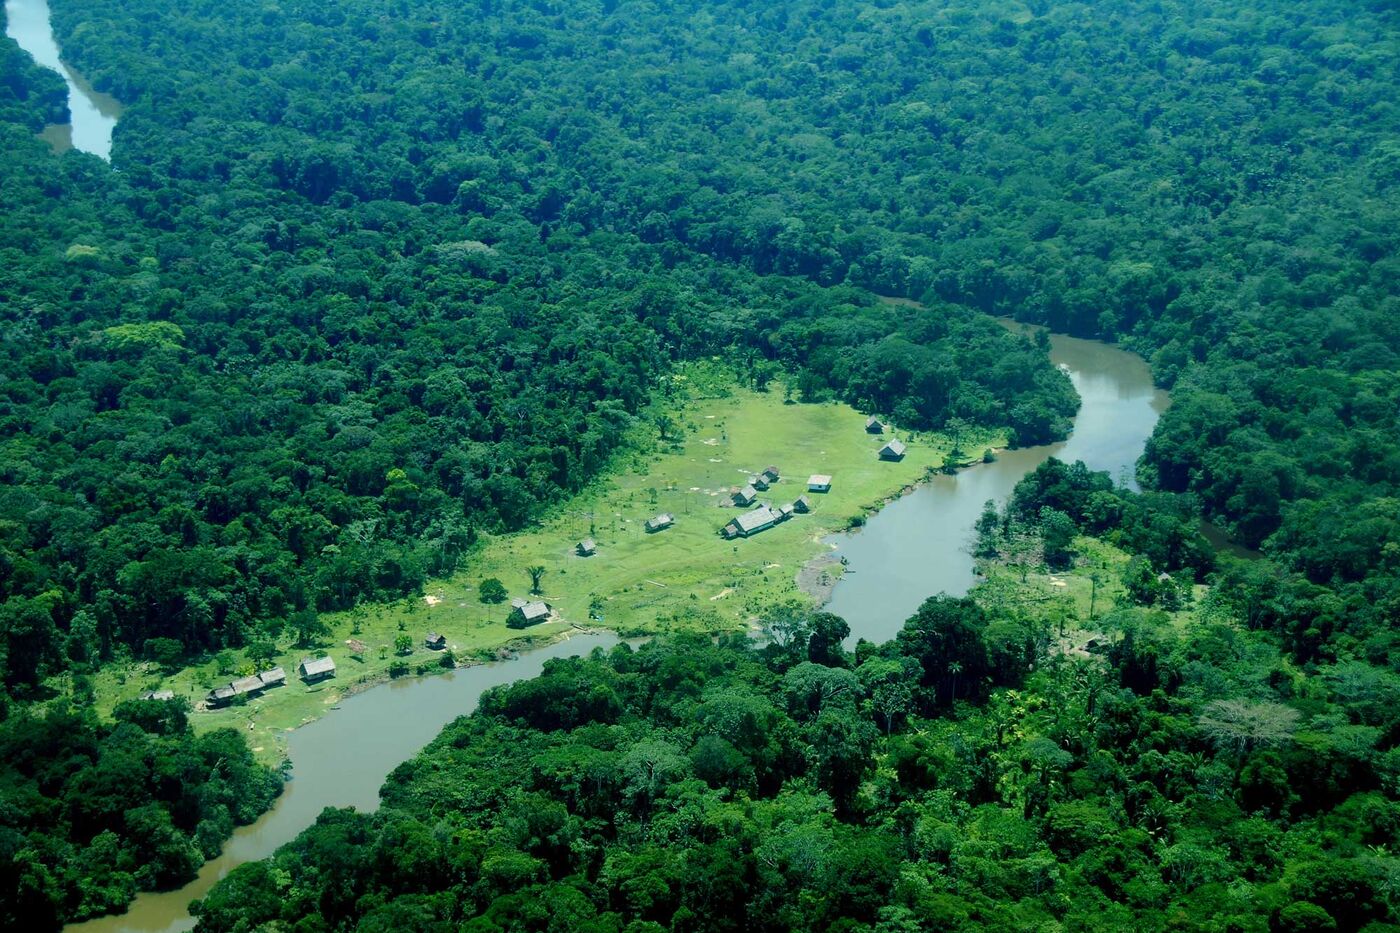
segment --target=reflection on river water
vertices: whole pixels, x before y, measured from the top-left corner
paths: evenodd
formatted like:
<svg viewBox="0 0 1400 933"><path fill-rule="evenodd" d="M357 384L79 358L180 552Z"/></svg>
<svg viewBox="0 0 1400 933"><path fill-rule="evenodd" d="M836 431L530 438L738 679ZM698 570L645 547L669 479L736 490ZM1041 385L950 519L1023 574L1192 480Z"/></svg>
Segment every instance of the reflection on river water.
<svg viewBox="0 0 1400 933"><path fill-rule="evenodd" d="M115 98L97 91L77 72L63 62L51 26L48 0L5 0L7 23L6 34L30 53L38 64L58 72L68 85L71 123L46 126L43 135L58 153L73 148L94 154L104 159L110 159L112 133L123 108Z"/></svg>
<svg viewBox="0 0 1400 933"><path fill-rule="evenodd" d="M1082 401L1070 438L1059 444L1001 452L995 463L978 465L954 475L940 475L879 511L860 530L827 539L849 564L824 608L848 620L854 639L862 637L877 643L891 639L926 598L939 592L964 596L975 582L971 552L974 524L987 500L1004 503L1019 480L1051 456L1070 462L1081 459L1093 470L1104 471L1135 489L1134 468L1160 415L1170 401L1166 393L1154 387L1149 367L1142 358L1107 344L1064 336L1051 336L1051 359L1067 371Z"/></svg>

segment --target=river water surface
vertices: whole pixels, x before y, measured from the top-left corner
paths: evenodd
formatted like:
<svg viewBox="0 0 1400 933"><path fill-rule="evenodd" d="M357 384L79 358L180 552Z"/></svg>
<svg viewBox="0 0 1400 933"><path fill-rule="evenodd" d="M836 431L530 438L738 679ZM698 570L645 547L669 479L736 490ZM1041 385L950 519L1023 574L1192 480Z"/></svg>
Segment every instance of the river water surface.
<svg viewBox="0 0 1400 933"><path fill-rule="evenodd" d="M122 110L120 103L111 96L97 91L76 71L63 62L51 26L48 0L4 0L7 22L6 33L40 65L56 71L64 78L69 90L70 123L48 125L42 134L57 153L73 148L94 154L105 160L110 159L113 130Z"/></svg>
<svg viewBox="0 0 1400 933"><path fill-rule="evenodd" d="M425 746L451 721L474 710L482 693L491 687L539 675L546 660L589 653L595 647L609 648L620 641L614 634L584 634L525 654L513 660L465 668L445 674L394 681L344 699L340 709L290 732L288 747L293 776L271 810L253 824L236 830L219 857L204 864L195 881L176 891L138 894L127 913L66 926L65 933L157 933L188 930L195 925L187 907L239 864L267 857L310 825L325 807L352 807L369 812L378 806L378 791L391 771Z"/></svg>
<svg viewBox="0 0 1400 933"><path fill-rule="evenodd" d="M1067 371L1082 400L1070 437L1062 443L1000 452L995 463L977 465L953 475L939 475L871 516L863 528L826 539L848 563L825 608L849 622L853 640L863 637L878 644L894 637L925 598L936 594L965 595L976 581L971 553L974 524L987 500L1004 503L1019 480L1052 456L1068 462L1083 460L1092 470L1108 472L1116 480L1135 489L1134 468L1159 417L1169 402L1168 394L1154 387L1148 364L1139 356L1103 343L1056 335L1051 337L1051 360Z"/></svg>
<svg viewBox="0 0 1400 933"><path fill-rule="evenodd" d="M881 641L891 638L923 600L939 591L962 595L975 583L968 546L974 523L987 499L1003 501L1022 477L1052 455L1071 461L1079 459L1132 485L1132 469L1168 399L1155 388L1143 359L1105 344L1055 335L1051 344L1051 359L1067 369L1083 401L1070 438L1063 443L1002 453L995 463L979 465L952 476L940 476L880 510L860 532L833 536L836 553L849 559L850 572L837 584L827 608L847 618L855 636ZM547 659L579 654L618 643L614 635L590 634L525 654L513 661L470 668L439 676L405 679L344 699L341 709L291 732L288 747L294 776L273 808L253 825L237 830L219 857L205 865L194 882L175 892L139 895L126 914L68 926L67 933L158 933L187 930L194 926L186 907L238 864L266 857L312 823L323 808L351 806L368 811L377 807L379 788L393 768L416 753L456 717L471 712L485 688L537 675Z"/></svg>

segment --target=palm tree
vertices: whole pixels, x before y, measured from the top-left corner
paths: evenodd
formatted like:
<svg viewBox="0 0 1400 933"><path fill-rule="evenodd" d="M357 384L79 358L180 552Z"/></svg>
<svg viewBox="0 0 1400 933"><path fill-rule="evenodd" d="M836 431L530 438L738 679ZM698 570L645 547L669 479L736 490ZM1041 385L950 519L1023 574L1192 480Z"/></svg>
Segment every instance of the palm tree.
<svg viewBox="0 0 1400 933"><path fill-rule="evenodd" d="M958 676L963 670L963 664L959 661L955 660L948 665L948 669L952 676L952 700L956 701L956 689Z"/></svg>

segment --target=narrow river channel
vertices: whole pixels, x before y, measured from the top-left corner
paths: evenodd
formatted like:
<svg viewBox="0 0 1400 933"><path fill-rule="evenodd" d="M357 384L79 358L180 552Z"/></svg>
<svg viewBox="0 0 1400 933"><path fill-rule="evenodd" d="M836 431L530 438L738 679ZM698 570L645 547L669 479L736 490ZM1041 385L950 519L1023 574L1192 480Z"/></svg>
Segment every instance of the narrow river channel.
<svg viewBox="0 0 1400 933"><path fill-rule="evenodd" d="M977 465L954 475L940 475L884 507L860 529L826 539L848 564L825 608L848 621L854 640L862 637L877 643L893 638L925 598L936 594L965 595L976 581L971 551L974 524L987 500L1004 503L1019 480L1052 456L1068 462L1080 460L1135 489L1134 467L1170 398L1155 387L1147 363L1139 356L1101 342L1056 335L1051 337L1051 360L1067 370L1082 402L1070 437L1062 443L1002 452L994 463Z"/></svg>
<svg viewBox="0 0 1400 933"><path fill-rule="evenodd" d="M42 134L57 153L73 148L94 154L105 160L110 160L112 133L122 109L121 104L112 96L96 91L83 76L63 62L52 30L48 0L5 0L6 33L40 65L61 74L69 88L68 100L71 123L47 126Z"/></svg>
<svg viewBox="0 0 1400 933"><path fill-rule="evenodd" d="M340 709L290 732L288 754L293 764L293 777L272 809L253 824L236 830L219 857L205 864L194 881L177 891L139 894L127 913L66 926L65 933L157 933L188 930L195 925L187 906L240 864L269 856L312 823L324 808L352 806L370 812L378 806L378 791L391 771L434 739L449 722L474 710L482 693L491 687L539 675L548 659L586 654L596 647L610 648L620 640L612 634L585 634L524 654L514 660L471 667L440 675L403 679L343 699Z"/></svg>
<svg viewBox="0 0 1400 933"><path fill-rule="evenodd" d="M974 522L987 499L1003 501L1022 477L1050 456L1082 460L1133 485L1132 470L1168 398L1155 388L1144 360L1125 351L1097 342L1054 336L1051 345L1051 359L1067 369L1083 401L1070 438L1063 443L1002 453L994 464L979 465L954 476L940 476L882 509L858 532L829 538L852 571L837 584L827 608L849 620L855 636L881 641L893 636L923 599L938 592L965 594L975 581L967 547ZM158 933L191 929L188 905L239 864L266 857L313 822L324 807L352 806L369 811L378 805L378 789L392 769L418 751L454 718L471 712L485 688L537 675L546 660L617 644L616 636L590 633L522 656L513 661L470 668L440 676L408 679L372 689L344 700L341 710L292 731L288 748L294 777L272 810L251 826L237 830L219 858L206 864L195 881L176 892L139 895L127 913L66 927L67 933Z"/></svg>

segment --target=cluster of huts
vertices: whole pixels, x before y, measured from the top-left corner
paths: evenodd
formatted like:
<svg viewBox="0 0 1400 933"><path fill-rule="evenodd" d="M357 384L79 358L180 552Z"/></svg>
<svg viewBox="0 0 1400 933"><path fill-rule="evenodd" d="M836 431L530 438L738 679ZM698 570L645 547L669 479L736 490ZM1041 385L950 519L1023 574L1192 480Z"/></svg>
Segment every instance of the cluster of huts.
<svg viewBox="0 0 1400 933"><path fill-rule="evenodd" d="M226 705L239 696L255 697L267 690L285 685L287 681L287 673L279 666L264 672L239 678L211 690L206 698L206 702L211 708ZM302 659L297 668L299 677L308 684L335 677L336 667L334 660L328 657Z"/></svg>
<svg viewBox="0 0 1400 933"><path fill-rule="evenodd" d="M780 481L781 475L777 467L770 465L761 472L749 478L745 485L731 494L731 501L735 506L751 510L725 523L720 533L727 539L751 536L789 519L795 514L808 513L811 508L811 501L804 495L789 503L777 507L759 502L759 495ZM878 450L878 458L885 461L901 461L907 453L907 445L893 437ZM647 520L644 524L646 534L652 534L671 528L675 522L674 514L663 512ZM825 474L813 474L808 479L807 488L810 493L830 493L833 477ZM865 423L866 433L883 434L891 425L876 416L870 416ZM580 557L593 556L597 551L596 542L590 537L577 542L575 550ZM547 606L539 617L532 620L521 619L513 610L510 624L520 627L542 621L549 614Z"/></svg>
<svg viewBox="0 0 1400 933"><path fill-rule="evenodd" d="M790 519L793 515L806 513L811 510L811 500L805 495L800 496L792 502L775 507L769 504L757 502L759 492L766 491L780 480L780 473L776 466L769 466L759 474L751 478L746 485L731 495L731 501L736 506L751 509L728 522L721 528L720 533L726 539L749 537ZM809 479L808 490L814 492L826 492L830 490L831 476L815 475Z"/></svg>
<svg viewBox="0 0 1400 933"><path fill-rule="evenodd" d="M256 696L268 689L281 686L286 683L286 674L283 668L275 667L268 671L239 678L211 690L205 700L211 706L225 705L240 696Z"/></svg>
<svg viewBox="0 0 1400 933"><path fill-rule="evenodd" d="M879 459L887 461L897 461L902 460L906 453L907 449L905 444L897 439L890 439L878 452ZM872 416L867 419L865 427L866 432L872 434L883 434L890 425L876 416Z"/></svg>

